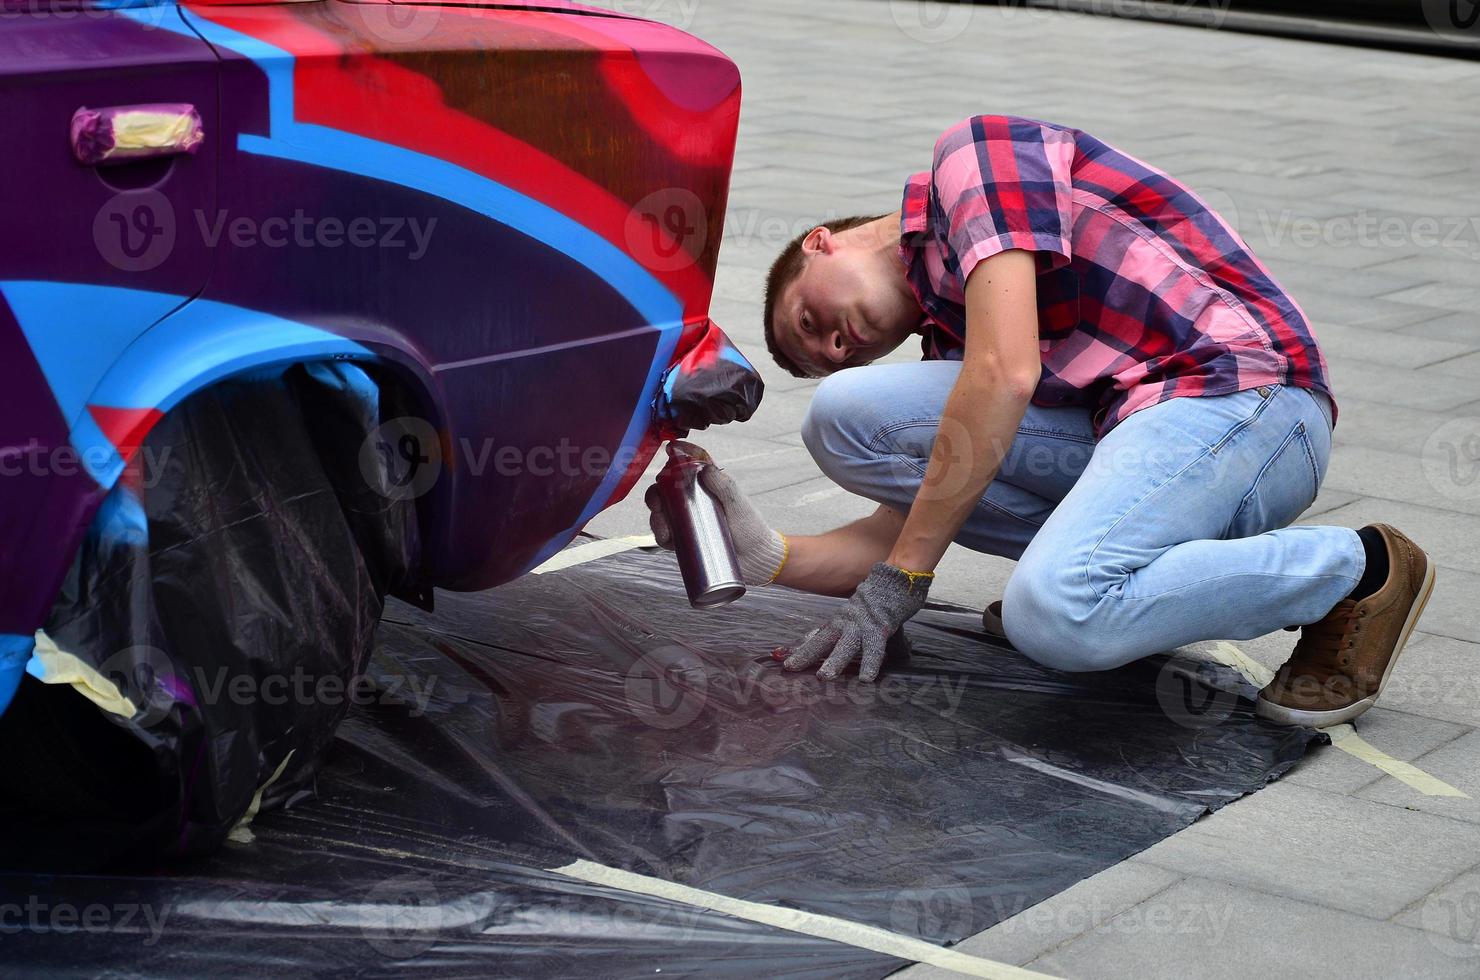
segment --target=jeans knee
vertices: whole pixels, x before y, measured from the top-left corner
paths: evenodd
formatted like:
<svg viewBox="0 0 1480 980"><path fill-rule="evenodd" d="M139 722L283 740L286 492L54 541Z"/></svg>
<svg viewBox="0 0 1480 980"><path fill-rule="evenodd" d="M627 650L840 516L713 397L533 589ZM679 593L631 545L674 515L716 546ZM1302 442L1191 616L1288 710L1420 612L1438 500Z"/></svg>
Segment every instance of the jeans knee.
<svg viewBox="0 0 1480 980"><path fill-rule="evenodd" d="M863 443L856 429L857 423L867 406L867 402L861 399L857 384L846 377L851 371L841 371L822 380L815 390L801 426L802 441L817 464L831 479L843 485L847 469L846 463L863 455Z"/></svg>
<svg viewBox="0 0 1480 980"><path fill-rule="evenodd" d="M1104 600L1097 600L1082 587L1072 587L1061 569L1041 569L1021 563L1010 579L1004 592L1002 617L1004 630L1015 649L1043 666L1070 672L1102 671L1120 666L1140 655L1128 649L1120 634L1108 620Z"/></svg>

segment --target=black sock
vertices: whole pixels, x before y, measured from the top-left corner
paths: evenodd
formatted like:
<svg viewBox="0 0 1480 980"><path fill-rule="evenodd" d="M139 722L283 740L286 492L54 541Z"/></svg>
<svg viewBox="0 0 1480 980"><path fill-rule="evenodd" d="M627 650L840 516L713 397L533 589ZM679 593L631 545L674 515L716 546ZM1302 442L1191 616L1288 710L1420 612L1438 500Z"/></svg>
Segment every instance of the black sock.
<svg viewBox="0 0 1480 980"><path fill-rule="evenodd" d="M1379 590L1386 582L1389 575L1389 566L1387 545L1379 532L1373 527L1364 527L1357 531L1365 550L1366 564L1362 577L1347 598L1359 600L1367 597Z"/></svg>

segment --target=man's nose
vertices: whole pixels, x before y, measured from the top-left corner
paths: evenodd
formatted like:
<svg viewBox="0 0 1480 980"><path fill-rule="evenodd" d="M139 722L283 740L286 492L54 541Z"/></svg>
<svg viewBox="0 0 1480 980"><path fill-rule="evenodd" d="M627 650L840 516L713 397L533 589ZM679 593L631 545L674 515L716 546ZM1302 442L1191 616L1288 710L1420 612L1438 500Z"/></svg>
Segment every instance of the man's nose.
<svg viewBox="0 0 1480 980"><path fill-rule="evenodd" d="M823 356L833 363L841 363L849 356L850 351L840 330L833 330L823 338Z"/></svg>

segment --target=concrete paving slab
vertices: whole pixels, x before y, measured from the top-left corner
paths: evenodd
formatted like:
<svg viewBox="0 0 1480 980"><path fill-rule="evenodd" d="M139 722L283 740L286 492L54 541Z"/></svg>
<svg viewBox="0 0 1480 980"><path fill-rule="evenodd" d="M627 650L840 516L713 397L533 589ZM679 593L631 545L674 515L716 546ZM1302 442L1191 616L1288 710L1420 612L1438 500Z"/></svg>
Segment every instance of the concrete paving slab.
<svg viewBox="0 0 1480 980"><path fill-rule="evenodd" d="M1380 919L1389 918L1455 875L1467 862L1463 856L1480 853L1480 828L1459 820L1406 810L1287 782L1279 782L1221 810L1131 859L1189 875L1199 875L1263 892Z"/></svg>
<svg viewBox="0 0 1480 980"><path fill-rule="evenodd" d="M1363 739L1386 754L1401 761L1411 762L1429 751L1450 743L1469 732L1466 726L1393 710L1388 695L1397 686L1406 681L1410 666L1405 657L1394 673L1379 705L1369 710L1354 722L1354 729ZM1287 782L1333 793L1351 795L1379 783L1392 782L1401 791L1395 796L1405 799L1418 795L1417 791L1395 780L1369 763L1359 759L1332 744L1313 748L1302 761L1282 778Z"/></svg>
<svg viewBox="0 0 1480 980"><path fill-rule="evenodd" d="M1480 517L1406 502L1363 498L1321 516L1321 522L1358 528L1370 523L1387 523L1399 528L1422 547L1440 567L1439 580L1443 580L1449 569L1480 574L1480 553L1475 550L1474 542L1480 541ZM1438 598L1438 584L1432 602Z"/></svg>
<svg viewBox="0 0 1480 980"><path fill-rule="evenodd" d="M1452 978L1476 976L1473 961L1447 954L1431 933L1201 878L1188 878L1100 927L1029 963L1029 968L1059 977L1139 980L1199 978L1203 980L1300 977L1304 980L1410 977Z"/></svg>
<svg viewBox="0 0 1480 980"><path fill-rule="evenodd" d="M1480 975L1480 871L1470 870L1438 889L1422 901L1394 918L1392 922L1428 932L1441 952L1468 966L1471 976Z"/></svg>
<svg viewBox="0 0 1480 980"><path fill-rule="evenodd" d="M1030 908L1018 912L992 928L952 947L961 952L1002 963L1022 965L1088 931L1103 924L1181 881L1180 875L1150 866L1126 862L1103 871ZM897 980L946 980L959 975L931 966L919 965L893 974Z"/></svg>
<svg viewBox="0 0 1480 980"><path fill-rule="evenodd" d="M1405 648L1380 701L1383 707L1415 716L1425 716L1471 727L1480 727L1480 644L1429 632L1416 632ZM1430 617L1426 614L1420 625L1430 627Z"/></svg>
<svg viewBox="0 0 1480 980"><path fill-rule="evenodd" d="M1393 806L1430 813L1474 823L1480 823L1480 768L1474 764L1480 750L1480 732L1471 732L1417 757L1412 762L1425 772L1469 795L1465 797L1429 795L1417 793L1394 780L1385 780L1368 785L1357 794L1361 798ZM1472 681L1468 686L1473 694L1474 685Z"/></svg>

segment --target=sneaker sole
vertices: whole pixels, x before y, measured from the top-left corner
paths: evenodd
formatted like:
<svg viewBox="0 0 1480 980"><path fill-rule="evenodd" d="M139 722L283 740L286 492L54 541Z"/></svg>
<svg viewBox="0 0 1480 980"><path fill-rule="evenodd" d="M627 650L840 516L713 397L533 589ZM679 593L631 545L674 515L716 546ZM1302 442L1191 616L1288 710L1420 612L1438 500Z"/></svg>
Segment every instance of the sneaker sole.
<svg viewBox="0 0 1480 980"><path fill-rule="evenodd" d="M1320 711L1290 708L1265 699L1262 690L1256 701L1256 713L1261 717L1279 724L1305 727L1322 728L1351 721L1373 706L1385 687L1394 668L1432 593L1436 580L1436 565L1430 557L1424 579L1379 684L1379 689L1375 694L1341 708Z"/></svg>

